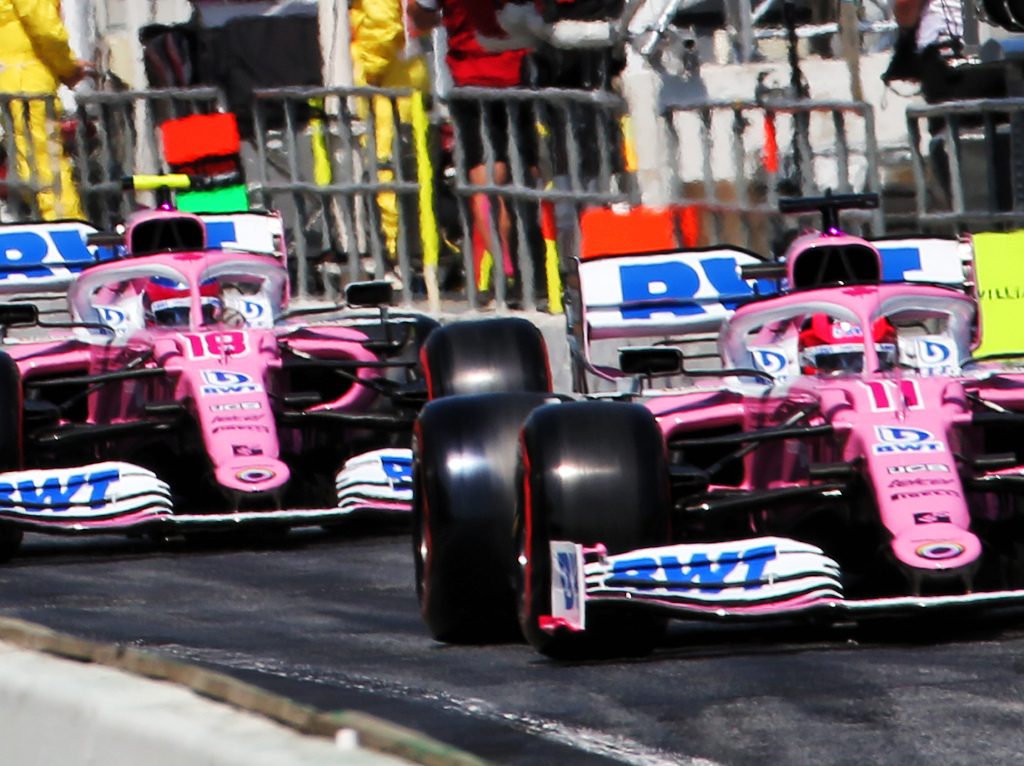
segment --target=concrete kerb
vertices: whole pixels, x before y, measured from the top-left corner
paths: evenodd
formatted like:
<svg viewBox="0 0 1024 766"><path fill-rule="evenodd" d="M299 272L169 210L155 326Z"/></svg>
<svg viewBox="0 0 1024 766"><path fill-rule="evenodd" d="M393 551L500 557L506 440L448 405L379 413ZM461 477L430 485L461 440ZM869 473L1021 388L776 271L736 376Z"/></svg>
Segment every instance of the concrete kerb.
<svg viewBox="0 0 1024 766"><path fill-rule="evenodd" d="M121 645L100 644L56 632L42 626L10 618L0 618L0 642L16 648L114 670L144 679L169 682L211 701L262 717L307 737L317 738L332 745L354 731L360 750L336 750L338 757L329 761L305 759L295 763L380 764L416 763L426 766L486 766L486 762L413 730L355 711L322 712L222 674ZM243 750L237 763L253 763ZM226 764L231 761L211 758L209 764ZM136 740L146 735L134 731L131 736ZM51 732L54 726L47 724L42 728ZM52 697L56 693L50 688L46 693ZM100 761L80 760L84 764ZM0 680L0 686L12 683ZM85 740L89 732L80 732ZM383 756L374 760L374 752Z"/></svg>

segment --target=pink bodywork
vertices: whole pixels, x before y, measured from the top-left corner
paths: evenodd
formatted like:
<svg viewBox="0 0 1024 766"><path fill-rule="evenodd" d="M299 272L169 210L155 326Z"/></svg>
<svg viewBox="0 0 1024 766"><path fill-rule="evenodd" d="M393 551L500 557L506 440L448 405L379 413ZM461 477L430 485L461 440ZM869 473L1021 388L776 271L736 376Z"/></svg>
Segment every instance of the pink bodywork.
<svg viewBox="0 0 1024 766"><path fill-rule="evenodd" d="M83 280L93 286L108 278L114 282L125 267L166 266L186 279L191 299L191 326L171 328L149 327L134 329L112 343L108 334L78 331L59 340L11 345L7 348L25 380L71 374L92 375L124 369L124 364L151 349L152 353L141 367L164 369L166 377L107 383L88 396L88 424L118 424L146 419L145 405L183 402L200 428L217 483L230 494L241 497L280 492L289 480L289 469L281 459L282 446L275 420L274 396L286 394L280 374L284 348L320 359L346 359L372 362L377 358L359 343L367 337L357 330L343 327L276 323L263 327L203 325L199 284L203 274L219 267L242 263L267 273L280 272L283 302L287 295L287 275L284 265L274 257L213 252L189 252L146 256L100 264L84 272L68 294L73 318L96 322L95 318L82 315L90 297L82 292ZM360 411L376 396L370 388L355 384L338 399L309 409ZM363 379L374 372L361 367L355 374ZM298 432L291 432L289 439L300 439Z"/></svg>
<svg viewBox="0 0 1024 766"><path fill-rule="evenodd" d="M911 570L954 570L970 566L981 555L981 544L970 528L970 500L962 485L954 456L968 451L960 427L969 425L972 411L967 392L980 384L978 378L930 377L897 368L881 372L873 343L866 343L864 373L841 375L796 375L787 384L773 387L737 386L652 398L645 402L655 414L666 439L697 429L736 427L748 432L780 425L798 409L809 408L813 413L803 425L832 425L833 435L787 440L777 447L755 450L744 458L744 479L736 488L750 490L806 486L808 464L859 464L876 503L880 520L891 536L891 551L896 560ZM921 285L900 284L863 287L841 287L802 291L739 308L723 331L720 342L726 368L751 366L742 362L745 332L787 309L816 311L828 306L843 310L865 327L871 327L882 309L896 300L939 301L962 306L965 317L974 309L972 299L945 289ZM970 324L963 323L961 345L970 344ZM1024 406L1024 387L1011 394L1016 403ZM925 432L930 438L911 441Z"/></svg>

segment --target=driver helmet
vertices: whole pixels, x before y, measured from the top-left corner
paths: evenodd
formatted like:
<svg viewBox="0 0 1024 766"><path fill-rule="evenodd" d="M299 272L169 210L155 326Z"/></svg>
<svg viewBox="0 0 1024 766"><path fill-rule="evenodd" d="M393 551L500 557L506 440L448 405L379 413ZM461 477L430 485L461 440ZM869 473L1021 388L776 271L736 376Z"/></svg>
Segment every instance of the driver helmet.
<svg viewBox="0 0 1024 766"><path fill-rule="evenodd" d="M164 327L181 327L190 325L191 296L188 284L168 277L155 276L150 278L144 288L144 308L147 324L151 326ZM218 283L211 279L201 283L200 290L203 324L215 323L222 313L223 306Z"/></svg>
<svg viewBox="0 0 1024 766"><path fill-rule="evenodd" d="M801 366L804 374L817 374L858 373L862 371L864 358L863 350L864 342L863 332L859 325L835 318L825 314L815 314L800 332L799 341ZM888 320L883 317L875 322L872 329L872 339L882 368L892 367L896 357L896 330Z"/></svg>

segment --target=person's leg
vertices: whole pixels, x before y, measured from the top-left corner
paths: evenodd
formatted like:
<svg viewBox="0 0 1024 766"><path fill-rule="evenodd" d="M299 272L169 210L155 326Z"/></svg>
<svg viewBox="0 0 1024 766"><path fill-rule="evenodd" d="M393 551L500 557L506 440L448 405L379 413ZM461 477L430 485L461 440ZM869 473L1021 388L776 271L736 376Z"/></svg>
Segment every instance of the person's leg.
<svg viewBox="0 0 1024 766"><path fill-rule="evenodd" d="M483 194L474 194L471 201L475 275L476 283L479 289L485 289L490 283L490 274L493 267L493 259L502 256L505 277L513 274L511 256L508 245L511 232L511 220L504 199ZM482 186L490 183L485 163L470 167L468 174L469 182L474 186ZM503 162L496 162L493 167L493 184L501 185L508 182L508 165ZM493 219L492 206L496 202L498 206L496 227Z"/></svg>
<svg viewBox="0 0 1024 766"><path fill-rule="evenodd" d="M48 115L46 102L42 100L32 100L29 106L29 136L22 135L22 131L17 131L18 147L18 171L22 178L35 180L39 187L37 199L40 216L43 220L53 220L63 218L84 218L74 181L71 164L63 151L58 131L59 103L52 115ZM27 144L31 140L31 149ZM15 118L20 122L21 116Z"/></svg>

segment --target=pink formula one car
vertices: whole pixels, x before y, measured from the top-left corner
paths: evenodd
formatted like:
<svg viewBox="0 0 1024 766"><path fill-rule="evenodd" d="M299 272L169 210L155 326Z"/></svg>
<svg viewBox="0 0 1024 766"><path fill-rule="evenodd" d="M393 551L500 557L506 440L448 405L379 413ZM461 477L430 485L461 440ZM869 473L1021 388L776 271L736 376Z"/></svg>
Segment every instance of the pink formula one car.
<svg viewBox="0 0 1024 766"><path fill-rule="evenodd" d="M359 510L408 513L411 499L409 433L426 393L418 362L419 345L437 323L424 316L387 311L392 292L386 283L352 284L346 292L347 305L289 309L288 276L277 215L249 213L200 217L171 210L154 210L135 217L123 235L126 256L96 263L96 250L85 242L103 241L81 224L38 224L0 229L0 247L6 260L0 287L11 302L0 305L0 322L8 332L0 354L0 469L0 541L0 555L14 553L24 531L77 533L236 527L248 523L289 526L329 524ZM64 320L39 310L39 286L56 287L69 282Z"/></svg>
<svg viewBox="0 0 1024 766"><path fill-rule="evenodd" d="M571 655L609 645L649 646L668 616L723 619L797 617L844 619L869 614L1024 603L1024 540L1019 493L1024 490L1024 369L970 357L978 332L977 302L966 290L957 241L922 249L922 259L950 257L945 264L918 263L924 279L957 272L960 286L884 281L885 249L907 250L909 240L880 247L837 229L836 206L872 202L859 197L791 201L786 209L824 208L829 226L795 240L782 263L767 263L730 248L598 259L580 264L582 338L580 361L590 376L613 384L607 393L555 398L543 386L480 397L450 397L428 403L417 422L413 472L417 582L422 612L434 637L459 642L499 635L515 622L531 643L549 656ZM714 329L719 364L704 370L682 351L695 349L693 332ZM618 343L618 365L599 364L593 352L600 340ZM427 351L458 327L450 325L428 340Z"/></svg>

